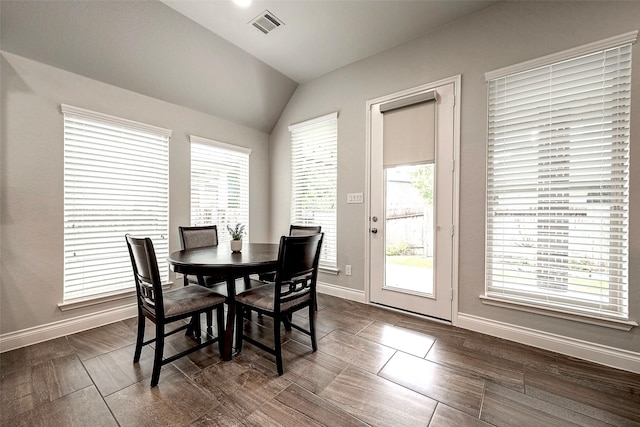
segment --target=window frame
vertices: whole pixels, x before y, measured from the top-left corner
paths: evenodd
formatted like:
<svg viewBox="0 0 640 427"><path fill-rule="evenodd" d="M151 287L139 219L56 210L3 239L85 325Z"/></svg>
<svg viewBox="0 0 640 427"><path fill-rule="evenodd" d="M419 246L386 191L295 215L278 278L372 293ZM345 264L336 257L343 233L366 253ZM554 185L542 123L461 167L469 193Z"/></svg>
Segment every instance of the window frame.
<svg viewBox="0 0 640 427"><path fill-rule="evenodd" d="M338 270L337 255L337 229L338 141L338 113L335 112L294 124L289 126L291 147L291 170L290 223L297 225L320 225L324 234L323 245L319 267L323 272L337 274ZM320 193L324 195L326 206L332 205L332 209L324 209L323 215L329 216L328 220L318 220L319 211L315 210L309 211L314 218L303 217L302 212L303 207L298 203L305 194L298 191L303 186L307 187L314 186L316 194ZM322 147L316 144L313 149L320 150L321 157L316 157L314 164L309 164L310 160L301 152L299 144L305 143L323 143ZM315 171L315 177L302 174L306 169ZM318 169L318 162L322 163L322 169ZM302 166L300 162L305 162L306 166ZM313 194L313 189L307 191Z"/></svg>
<svg viewBox="0 0 640 427"><path fill-rule="evenodd" d="M628 274L626 278L626 311L614 316L605 311L600 313L586 309L579 309L575 306L566 308L552 303L544 303L540 298L537 303L533 298L518 298L517 292L513 290L508 290L503 294L493 291L490 284L490 266L491 238L489 233L491 209L490 194L490 178L492 165L488 149L487 166L487 200L485 226L485 261L486 265L485 292L480 297L483 303L562 318L626 330L638 324L633 321L629 320L629 303ZM635 43L637 36L637 30L625 34L543 57L486 73L488 107L486 111L490 112L490 98L489 83L506 77L528 72L552 65ZM487 141L489 147L492 142L490 133L491 127L491 117L488 116ZM626 267L628 271L629 246L626 246ZM627 226L625 234L628 238L628 206L627 209ZM628 182L629 178L627 173L626 183L628 200ZM629 139L626 153L628 162L629 150ZM629 61L631 61L631 52L629 52ZM629 98L632 90L629 86ZM628 123L630 131L630 117Z"/></svg>
<svg viewBox="0 0 640 427"><path fill-rule="evenodd" d="M249 240L250 220L250 157L252 150L247 148L214 140L193 135L190 135L190 226L217 225L219 243L225 243L232 240L227 230L227 225L234 227L237 222L245 225L245 235L244 239ZM239 198L237 202L243 211L240 215L236 215L223 222L218 216L209 220L203 219L201 215L196 214L194 208L198 209L201 206L197 203L198 195L205 192L201 189L197 189L198 193L194 195L194 178L201 179L194 176L195 173L206 173L194 155L194 147L207 151L213 160L206 163L218 166L215 171L211 170L215 175L209 175L209 180L219 181L217 174L234 170L238 170L240 175L237 185L239 186ZM218 192L213 197L218 199ZM228 216L226 209L223 216ZM222 162L217 158L223 158ZM228 194L228 186L225 190Z"/></svg>
<svg viewBox="0 0 640 427"><path fill-rule="evenodd" d="M168 282L169 268L166 259L168 252L169 214L169 141L173 131L167 129L68 105L60 104L60 110L63 114L64 148L64 196L63 207L64 233L63 302L58 305L62 311L121 298L135 294L134 280L131 276L131 262L124 237L126 233L151 237L158 257L159 270L164 282ZM100 233L99 253L90 255L88 251L81 258L75 259L77 252L83 250L82 244L90 237L89 232L95 230L96 221L101 221L103 229ZM117 215L100 207L105 197L112 197L117 208ZM100 266L96 276L102 284L91 285L90 270L98 267L86 267L92 264ZM150 216L140 218L140 203L144 206L153 206ZM112 176L106 176L98 171L101 169L120 171ZM110 282L102 280L104 271L111 271ZM78 244L77 233L78 228L85 229ZM133 181L141 185L131 192ZM91 150L91 145L98 143L102 145ZM128 173L133 169L145 173ZM150 191L154 192L151 199L147 197ZM106 218L112 218L109 222L102 223Z"/></svg>

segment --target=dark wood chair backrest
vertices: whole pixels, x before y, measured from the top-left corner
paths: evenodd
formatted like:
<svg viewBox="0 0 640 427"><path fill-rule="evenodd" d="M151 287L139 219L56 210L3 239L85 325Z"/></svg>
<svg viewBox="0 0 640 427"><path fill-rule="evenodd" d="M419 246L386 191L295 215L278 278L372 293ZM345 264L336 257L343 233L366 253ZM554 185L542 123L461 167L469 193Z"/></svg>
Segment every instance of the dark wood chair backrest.
<svg viewBox="0 0 640 427"><path fill-rule="evenodd" d="M136 238L126 234L126 240L132 264L139 308L155 318L163 318L163 303L162 286L155 251L151 239L147 238Z"/></svg>
<svg viewBox="0 0 640 427"><path fill-rule="evenodd" d="M217 225L211 225L209 226L195 226L191 227L179 226L179 232L181 249L188 249L209 246L218 246L218 240Z"/></svg>
<svg viewBox="0 0 640 427"><path fill-rule="evenodd" d="M181 247L181 249L190 249L209 246L218 246L218 240L217 225L209 225L207 226L192 226L188 227L184 226L179 226L179 232ZM225 280L226 276L222 275L208 276L200 276L184 275L184 284L185 286L191 283L198 283L204 286Z"/></svg>
<svg viewBox="0 0 640 427"><path fill-rule="evenodd" d="M308 226L294 225L290 226L289 236L297 236L321 233L321 226Z"/></svg>
<svg viewBox="0 0 640 427"><path fill-rule="evenodd" d="M290 301L315 298L315 292L320 254L323 237L323 233L298 236L282 236L280 241L278 261L275 279L275 295L274 308L276 312L280 312L280 306Z"/></svg>

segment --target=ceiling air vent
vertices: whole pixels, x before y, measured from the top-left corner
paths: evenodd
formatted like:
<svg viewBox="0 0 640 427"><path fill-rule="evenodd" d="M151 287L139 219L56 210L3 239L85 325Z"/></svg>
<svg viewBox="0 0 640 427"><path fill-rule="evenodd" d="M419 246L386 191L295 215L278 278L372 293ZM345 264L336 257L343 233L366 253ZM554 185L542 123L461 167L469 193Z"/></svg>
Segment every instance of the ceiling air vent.
<svg viewBox="0 0 640 427"><path fill-rule="evenodd" d="M267 10L263 12L251 21L250 20L250 24L265 34L267 34L273 30L284 24L282 21L277 18L277 17Z"/></svg>

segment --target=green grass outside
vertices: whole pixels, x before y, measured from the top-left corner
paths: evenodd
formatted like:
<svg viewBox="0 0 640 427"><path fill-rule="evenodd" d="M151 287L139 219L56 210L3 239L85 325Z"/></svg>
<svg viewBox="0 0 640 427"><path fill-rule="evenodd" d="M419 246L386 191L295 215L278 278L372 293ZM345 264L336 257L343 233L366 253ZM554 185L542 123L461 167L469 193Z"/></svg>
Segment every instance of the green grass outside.
<svg viewBox="0 0 640 427"><path fill-rule="evenodd" d="M433 269L433 262L432 258L426 258L418 256L387 256L386 258L387 262L396 265Z"/></svg>

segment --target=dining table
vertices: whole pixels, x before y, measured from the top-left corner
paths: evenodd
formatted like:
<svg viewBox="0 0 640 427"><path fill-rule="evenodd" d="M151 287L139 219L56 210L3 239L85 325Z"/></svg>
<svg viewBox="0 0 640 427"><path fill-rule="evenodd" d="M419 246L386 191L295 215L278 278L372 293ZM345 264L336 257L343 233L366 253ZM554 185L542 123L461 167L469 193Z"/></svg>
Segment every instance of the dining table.
<svg viewBox="0 0 640 427"><path fill-rule="evenodd" d="M222 244L182 250L171 253L167 258L170 267L174 272L187 275L204 276L222 276L226 278L226 301L228 305L224 342L224 348L222 356L222 360L231 360L233 349L234 329L236 312L235 299L237 292L236 279L241 278L248 280L249 275L275 271L278 258L279 244L265 243L245 243L240 252L232 252L229 245Z"/></svg>

